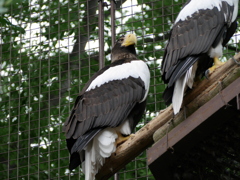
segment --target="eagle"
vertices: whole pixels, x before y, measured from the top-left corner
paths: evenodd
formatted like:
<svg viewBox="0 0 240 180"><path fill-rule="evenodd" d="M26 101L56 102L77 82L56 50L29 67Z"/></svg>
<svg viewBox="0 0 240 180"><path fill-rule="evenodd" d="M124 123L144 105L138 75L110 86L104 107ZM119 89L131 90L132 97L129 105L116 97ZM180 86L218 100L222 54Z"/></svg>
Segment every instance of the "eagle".
<svg viewBox="0 0 240 180"><path fill-rule="evenodd" d="M81 164L83 171L85 174L85 180L92 180L100 168L104 163L106 158L110 157L116 150L116 146L126 141L140 120L145 110L146 104L146 100L149 89L150 79L150 72L147 64L143 61L138 59L135 48L137 41L136 34L128 34L123 36L117 41L112 50L112 63L104 67L92 76L76 99L75 103L68 118L63 127L63 131L65 132L67 145L70 155L69 169L73 170Z"/></svg>
<svg viewBox="0 0 240 180"><path fill-rule="evenodd" d="M166 46L161 66L162 80L167 86L163 94L163 98L166 104L168 105L172 103L174 114L176 114L180 111L185 91L193 86L194 78L207 76L213 72L215 68L223 64L219 59L223 53L223 46L225 46L236 30L237 26L238 0L188 0L178 15L170 32L170 36Z"/></svg>

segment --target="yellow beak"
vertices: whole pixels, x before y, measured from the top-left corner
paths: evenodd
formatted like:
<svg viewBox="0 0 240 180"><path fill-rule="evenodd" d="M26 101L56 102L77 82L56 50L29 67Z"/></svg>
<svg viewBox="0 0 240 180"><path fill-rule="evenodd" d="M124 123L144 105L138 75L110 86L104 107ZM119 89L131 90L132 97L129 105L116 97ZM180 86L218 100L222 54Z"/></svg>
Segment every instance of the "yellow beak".
<svg viewBox="0 0 240 180"><path fill-rule="evenodd" d="M126 47L130 45L136 45L137 43L137 38L135 34L127 34L125 37L123 42L121 46L126 46Z"/></svg>

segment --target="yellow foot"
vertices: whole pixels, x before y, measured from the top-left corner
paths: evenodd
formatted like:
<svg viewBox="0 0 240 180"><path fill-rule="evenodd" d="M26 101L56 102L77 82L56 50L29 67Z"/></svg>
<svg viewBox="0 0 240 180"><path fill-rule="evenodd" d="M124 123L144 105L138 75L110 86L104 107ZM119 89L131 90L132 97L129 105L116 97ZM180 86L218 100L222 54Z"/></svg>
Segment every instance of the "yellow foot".
<svg viewBox="0 0 240 180"><path fill-rule="evenodd" d="M115 142L116 146L118 146L122 144L126 141L131 137L132 137L136 136L133 134L128 135L130 136L124 136L119 132L117 132L118 136L118 137Z"/></svg>
<svg viewBox="0 0 240 180"><path fill-rule="evenodd" d="M210 75L219 67L223 65L225 62L221 62L217 57L214 57L214 65L205 72L205 75L208 79L209 75Z"/></svg>

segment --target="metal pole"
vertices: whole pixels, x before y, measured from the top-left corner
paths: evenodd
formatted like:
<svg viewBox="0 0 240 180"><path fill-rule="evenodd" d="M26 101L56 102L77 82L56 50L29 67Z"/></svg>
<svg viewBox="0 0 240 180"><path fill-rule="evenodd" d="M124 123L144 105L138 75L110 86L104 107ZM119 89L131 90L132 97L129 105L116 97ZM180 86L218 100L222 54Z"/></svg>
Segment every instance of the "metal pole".
<svg viewBox="0 0 240 180"><path fill-rule="evenodd" d="M112 37L111 36L112 49L114 46L116 41L116 37L115 22L115 11L116 5L114 0L111 0L111 31Z"/></svg>
<svg viewBox="0 0 240 180"><path fill-rule="evenodd" d="M116 2L113 0L111 2L111 30L112 38L111 36L112 44L112 48L115 44L116 40L116 32L115 28L116 30L115 25L115 16Z"/></svg>
<svg viewBox="0 0 240 180"><path fill-rule="evenodd" d="M104 51L104 9L103 0L100 0L99 3L99 18L98 22L99 30L99 69L102 69L104 66L104 54L105 56Z"/></svg>

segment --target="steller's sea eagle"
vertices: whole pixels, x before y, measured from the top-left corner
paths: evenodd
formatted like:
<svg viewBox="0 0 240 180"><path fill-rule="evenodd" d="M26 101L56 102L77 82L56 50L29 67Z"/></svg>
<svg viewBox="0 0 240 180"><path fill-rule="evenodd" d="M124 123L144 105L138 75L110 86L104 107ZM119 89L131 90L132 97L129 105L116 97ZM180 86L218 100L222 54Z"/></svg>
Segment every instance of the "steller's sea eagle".
<svg viewBox="0 0 240 180"><path fill-rule="evenodd" d="M70 160L69 169L72 170L81 164L85 175L85 180L90 180L94 179L95 175L103 164L106 158L110 157L116 150L116 145L121 143L127 138L122 136L130 135L141 118L144 112L146 105L146 98L149 90L150 78L150 74L149 69L145 62L137 58L135 47L137 39L134 34L128 34L124 37L121 37L116 43L112 50L112 63L109 65L103 68L94 75L90 79L76 99L74 106L69 117L64 124L63 130L66 134L67 147L71 155Z"/></svg>
<svg viewBox="0 0 240 180"><path fill-rule="evenodd" d="M170 37L167 46L166 46L162 64L161 66L162 76L164 83L168 84L166 89L163 94L163 98L166 104L168 105L172 103L173 105L174 114L177 114L180 110L182 103L184 94L187 87L192 88L193 83L195 76L200 76L205 72L212 73L216 67L222 64L218 59L223 53L223 48L230 39L236 30L237 26L236 20L238 12L238 0L189 0L184 6L178 15L172 28L170 33ZM214 65L212 68L213 63L214 61Z"/></svg>

